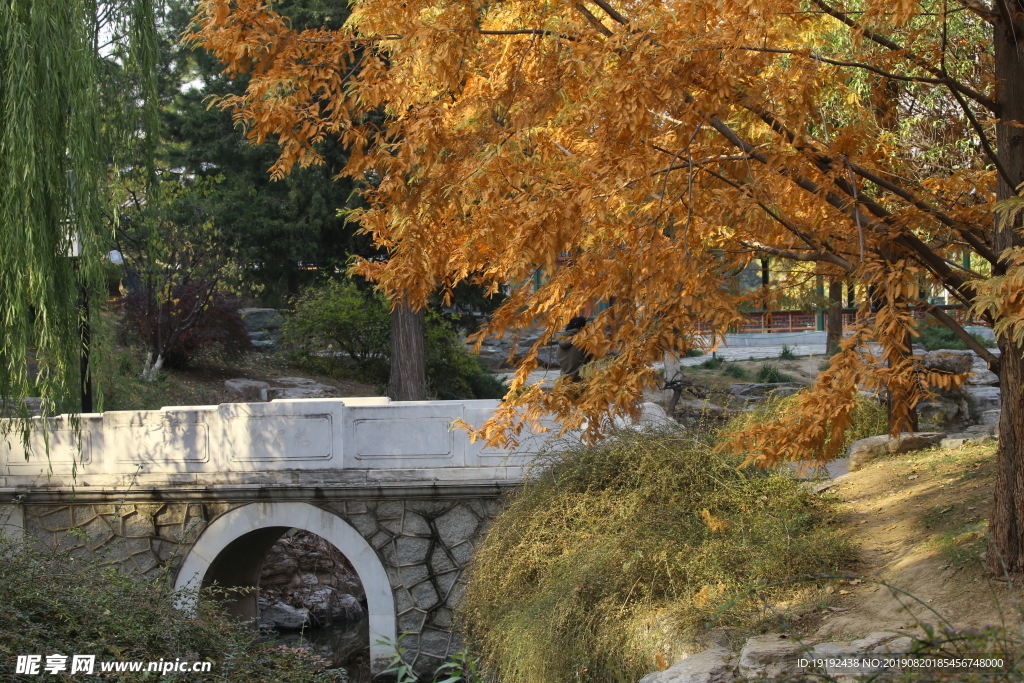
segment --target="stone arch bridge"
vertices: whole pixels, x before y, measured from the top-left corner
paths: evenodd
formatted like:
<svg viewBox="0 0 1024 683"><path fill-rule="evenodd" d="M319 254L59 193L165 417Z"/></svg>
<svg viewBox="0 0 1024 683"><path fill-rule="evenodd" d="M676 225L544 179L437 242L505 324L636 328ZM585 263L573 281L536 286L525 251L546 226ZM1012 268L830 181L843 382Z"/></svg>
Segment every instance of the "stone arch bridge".
<svg viewBox="0 0 1024 683"><path fill-rule="evenodd" d="M80 430L73 430L66 416L39 422L25 449L15 433L0 443L0 500L20 502L0 512L0 522L45 545L69 548L76 554L119 563L125 571L149 576L169 568L177 586L256 586L265 552L290 528L306 529L332 542L351 562L367 592L372 670L384 669L393 652L376 641L408 632L406 656L419 671L430 671L461 647L451 614L465 587L467 565L474 547L499 508L502 494L523 481L527 466L541 443L538 436L514 453L470 443L465 431L450 428L456 418L478 425L495 409L496 401L389 402L385 397L287 400L81 415ZM256 617L256 594L241 595L232 610L242 617ZM47 458L42 429L50 446Z"/></svg>

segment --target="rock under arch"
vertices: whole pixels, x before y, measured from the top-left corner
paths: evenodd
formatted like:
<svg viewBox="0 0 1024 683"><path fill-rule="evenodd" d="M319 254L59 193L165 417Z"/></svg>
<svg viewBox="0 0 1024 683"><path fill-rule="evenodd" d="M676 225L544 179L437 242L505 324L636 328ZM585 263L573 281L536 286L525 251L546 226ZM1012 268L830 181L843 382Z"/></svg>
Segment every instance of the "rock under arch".
<svg viewBox="0 0 1024 683"><path fill-rule="evenodd" d="M369 620L371 669L375 674L386 668L393 654L389 646L378 643L385 638L394 644L397 637L394 595L385 568L374 550L364 538L341 517L307 503L293 502L251 503L234 509L217 518L205 528L184 559L175 582L175 590L211 585L215 581L223 587L257 586L263 557L280 536L290 528L302 529L322 537L344 553L355 569L366 593ZM255 619L257 615L256 594L241 595L231 610L238 616Z"/></svg>

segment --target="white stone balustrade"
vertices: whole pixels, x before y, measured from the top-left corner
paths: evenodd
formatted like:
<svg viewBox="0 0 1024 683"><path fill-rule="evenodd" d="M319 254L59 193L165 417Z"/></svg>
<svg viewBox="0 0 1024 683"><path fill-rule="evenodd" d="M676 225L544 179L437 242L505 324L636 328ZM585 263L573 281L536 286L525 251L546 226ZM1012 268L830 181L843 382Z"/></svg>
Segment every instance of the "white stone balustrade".
<svg viewBox="0 0 1024 683"><path fill-rule="evenodd" d="M471 443L466 431L451 426L456 419L472 425L482 425L499 403L493 400L393 402L384 397L276 400L268 403L235 403L212 406L167 407L152 411L118 411L83 415L77 435L65 416L37 421L26 451L15 429L0 446L0 489L71 487L116 487L316 485L355 486L402 484L505 482L521 481L526 467L551 433L527 437L515 453L486 447L482 442ZM48 453L42 428L48 428Z"/></svg>

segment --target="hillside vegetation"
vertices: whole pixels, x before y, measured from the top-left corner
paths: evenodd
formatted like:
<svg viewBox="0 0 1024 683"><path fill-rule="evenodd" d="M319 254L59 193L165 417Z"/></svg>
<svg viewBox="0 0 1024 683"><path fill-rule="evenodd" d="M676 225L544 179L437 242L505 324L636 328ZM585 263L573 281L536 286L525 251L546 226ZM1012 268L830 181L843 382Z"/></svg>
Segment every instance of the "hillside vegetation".
<svg viewBox="0 0 1024 683"><path fill-rule="evenodd" d="M741 460L715 453L710 444L683 432L642 433L627 431L597 446L572 448L558 456L550 469L516 496L495 523L475 557L463 614L471 647L482 657L485 668L505 683L550 683L554 681L634 681L686 652L708 625L766 629L776 618L762 600L785 600L808 590L807 586L766 588L761 595L743 594L751 586L795 576L842 570L854 557L853 546L840 535L833 506L781 470L736 469Z"/></svg>

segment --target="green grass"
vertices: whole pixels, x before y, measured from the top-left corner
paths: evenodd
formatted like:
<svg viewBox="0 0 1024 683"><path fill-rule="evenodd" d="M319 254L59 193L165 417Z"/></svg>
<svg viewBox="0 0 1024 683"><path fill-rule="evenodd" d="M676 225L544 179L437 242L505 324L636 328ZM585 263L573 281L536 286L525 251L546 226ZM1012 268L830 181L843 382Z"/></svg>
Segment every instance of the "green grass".
<svg viewBox="0 0 1024 683"><path fill-rule="evenodd" d="M796 360L797 357L791 347L783 343L781 351L778 357L781 360Z"/></svg>
<svg viewBox="0 0 1024 683"><path fill-rule="evenodd" d="M794 382L793 377L780 371L775 365L768 363L763 363L757 371L756 376L757 381L761 383L773 383Z"/></svg>
<svg viewBox="0 0 1024 683"><path fill-rule="evenodd" d="M696 365L697 368L708 370L719 370L726 362L724 359L716 357L712 357Z"/></svg>
<svg viewBox="0 0 1024 683"><path fill-rule="evenodd" d="M594 447L576 446L552 460L551 467L514 497L497 519L473 559L471 579L460 613L471 650L482 657L483 668L503 683L636 681L655 668L658 655L673 662L707 625L752 630L771 627L760 599L791 599L798 589L792 586L765 588L758 599L748 593L749 586L799 575L842 570L853 557L851 548L839 535L831 503L815 495L782 471L737 470L740 459L715 453L711 444L672 430L659 433L624 432Z"/></svg>
<svg viewBox="0 0 1024 683"><path fill-rule="evenodd" d="M929 351L944 349L964 350L969 348L965 342L958 337L949 329L942 325L924 325L919 331L919 335L913 342L922 345ZM996 346L995 341L987 339L975 333L970 333L971 336L985 347L991 348Z"/></svg>
<svg viewBox="0 0 1024 683"><path fill-rule="evenodd" d="M730 363L725 366L722 371L722 374L740 380L745 380L749 378L749 372L744 368L742 366Z"/></svg>

